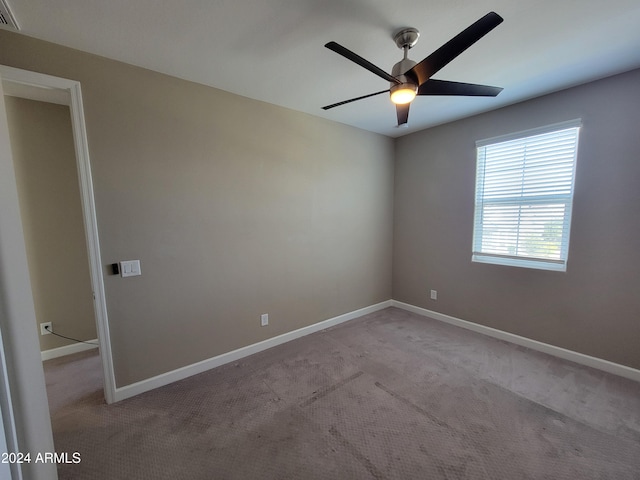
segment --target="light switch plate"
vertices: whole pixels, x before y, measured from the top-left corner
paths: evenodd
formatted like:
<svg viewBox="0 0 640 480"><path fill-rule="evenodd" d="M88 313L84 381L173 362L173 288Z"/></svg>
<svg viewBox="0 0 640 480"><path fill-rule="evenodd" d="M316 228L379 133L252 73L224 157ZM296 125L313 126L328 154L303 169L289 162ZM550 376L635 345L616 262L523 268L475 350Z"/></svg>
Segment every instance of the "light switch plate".
<svg viewBox="0 0 640 480"><path fill-rule="evenodd" d="M122 277L126 277L142 275L141 274L140 260L132 260L128 261L120 261L120 272Z"/></svg>

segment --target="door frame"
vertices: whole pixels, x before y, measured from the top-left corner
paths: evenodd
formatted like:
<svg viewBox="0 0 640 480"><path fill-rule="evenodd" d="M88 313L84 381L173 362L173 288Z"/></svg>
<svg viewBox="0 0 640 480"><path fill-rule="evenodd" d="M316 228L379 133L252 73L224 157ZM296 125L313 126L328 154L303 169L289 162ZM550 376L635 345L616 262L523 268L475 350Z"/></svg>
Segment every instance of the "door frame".
<svg viewBox="0 0 640 480"><path fill-rule="evenodd" d="M6 66L0 64L0 77L5 95L13 96L67 105L70 110L73 135L85 233L93 298L96 326L102 364L105 400L109 404L115 402L115 381L104 286L103 271L99 242L93 185L80 82ZM29 267L24 265L25 270Z"/></svg>

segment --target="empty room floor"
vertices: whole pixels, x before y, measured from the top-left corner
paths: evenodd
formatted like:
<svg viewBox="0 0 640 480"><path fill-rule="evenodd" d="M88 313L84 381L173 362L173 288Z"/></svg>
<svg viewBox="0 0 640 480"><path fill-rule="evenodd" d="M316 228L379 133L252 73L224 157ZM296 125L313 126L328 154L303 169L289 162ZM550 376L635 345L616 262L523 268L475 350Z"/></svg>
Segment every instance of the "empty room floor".
<svg viewBox="0 0 640 480"><path fill-rule="evenodd" d="M109 406L103 401L99 358L95 350L44 362L56 452L80 452L81 463L59 465L59 479L416 479L640 479L640 384L397 309L389 308Z"/></svg>

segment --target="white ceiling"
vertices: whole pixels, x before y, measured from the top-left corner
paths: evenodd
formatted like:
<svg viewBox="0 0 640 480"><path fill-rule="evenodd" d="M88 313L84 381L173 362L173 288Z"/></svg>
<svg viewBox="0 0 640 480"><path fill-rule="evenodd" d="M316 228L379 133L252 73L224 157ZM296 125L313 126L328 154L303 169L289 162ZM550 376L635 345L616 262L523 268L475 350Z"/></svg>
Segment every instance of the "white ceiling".
<svg viewBox="0 0 640 480"><path fill-rule="evenodd" d="M640 67L640 0L301 0L190 0L183 2L152 0L6 0L18 22L21 33L233 92L238 94L394 137L599 78ZM501 86L505 90L496 98L419 97L412 103L408 129L396 129L395 109L385 94L324 111L321 106L388 88L387 82L322 46L333 39L389 72L403 54L392 41L392 31L405 26L418 27L422 36L409 55L417 62L491 10L503 16L504 22L436 74L434 78Z"/></svg>

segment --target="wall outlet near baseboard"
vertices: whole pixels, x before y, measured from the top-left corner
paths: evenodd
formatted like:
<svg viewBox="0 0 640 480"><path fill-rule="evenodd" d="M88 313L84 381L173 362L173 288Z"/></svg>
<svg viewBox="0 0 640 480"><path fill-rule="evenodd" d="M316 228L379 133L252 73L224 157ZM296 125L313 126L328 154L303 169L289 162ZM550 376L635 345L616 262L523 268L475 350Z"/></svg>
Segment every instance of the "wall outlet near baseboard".
<svg viewBox="0 0 640 480"><path fill-rule="evenodd" d="M430 290L430 298L433 300L437 300L437 291L435 290Z"/></svg>
<svg viewBox="0 0 640 480"><path fill-rule="evenodd" d="M43 322L45 323L40 323L40 329L41 335L47 335L52 334L53 329L52 328L52 322Z"/></svg>
<svg viewBox="0 0 640 480"><path fill-rule="evenodd" d="M262 314L261 317L261 326L267 326L269 322L268 315L269 314Z"/></svg>

